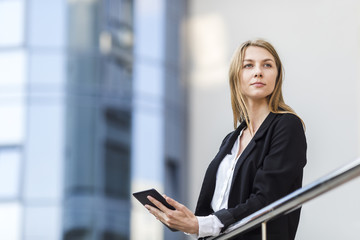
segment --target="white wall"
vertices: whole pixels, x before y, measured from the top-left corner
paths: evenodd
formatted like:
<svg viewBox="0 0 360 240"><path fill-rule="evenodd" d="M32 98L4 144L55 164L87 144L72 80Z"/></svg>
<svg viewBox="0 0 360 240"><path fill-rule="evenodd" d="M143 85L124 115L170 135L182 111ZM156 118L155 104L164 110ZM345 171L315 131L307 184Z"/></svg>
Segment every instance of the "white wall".
<svg viewBox="0 0 360 240"><path fill-rule="evenodd" d="M233 52L239 44L246 40L260 37L270 41L278 51L285 67L284 97L286 102L296 110L306 123L308 147L308 163L305 169L304 185L353 160L360 155L359 148L360 129L359 124L360 102L359 67L360 52L359 29L360 3L354 0L310 1L288 1L284 0L268 1L264 0L246 1L226 0L222 1L208 0L189 1L189 17L186 23L188 50L187 58L189 74L187 78L190 86L189 115L189 163L190 179L189 183L190 208L194 210L205 169L216 153L223 137L232 129L232 116L227 75L228 65ZM297 239L357 239L356 228L360 223L357 214L360 209L360 178L305 205L304 205Z"/></svg>

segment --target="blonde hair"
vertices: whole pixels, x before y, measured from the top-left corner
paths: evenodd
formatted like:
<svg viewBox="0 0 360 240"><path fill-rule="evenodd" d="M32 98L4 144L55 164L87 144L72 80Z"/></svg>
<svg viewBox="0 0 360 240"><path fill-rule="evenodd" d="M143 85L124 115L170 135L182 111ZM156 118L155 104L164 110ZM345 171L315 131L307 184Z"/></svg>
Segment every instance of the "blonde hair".
<svg viewBox="0 0 360 240"><path fill-rule="evenodd" d="M267 97L269 106L270 112L277 113L289 113L293 114L297 116L294 110L289 106L285 104L282 93L283 71L283 67L280 59L274 47L270 43L262 39L258 39L254 40L247 41L240 45L233 55L230 66L229 73L229 79L231 94L231 100L233 115L234 128L237 128L238 123L245 121L248 127L250 122L248 111L244 97L241 91L241 85L240 72L242 68L246 49L250 46L260 47L266 49L274 58L278 73L274 89L272 93ZM305 127L303 122L300 117L299 117L302 122L304 127Z"/></svg>

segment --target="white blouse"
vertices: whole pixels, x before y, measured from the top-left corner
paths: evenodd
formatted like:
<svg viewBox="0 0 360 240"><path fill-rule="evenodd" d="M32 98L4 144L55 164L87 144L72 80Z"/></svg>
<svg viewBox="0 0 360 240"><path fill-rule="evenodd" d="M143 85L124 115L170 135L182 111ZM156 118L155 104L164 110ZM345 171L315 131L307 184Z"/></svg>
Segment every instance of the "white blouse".
<svg viewBox="0 0 360 240"><path fill-rule="evenodd" d="M236 157L238 153L240 141L241 136L243 131L241 131L237 139L234 144L230 154L227 154L221 162L218 169L216 177L216 185L211 205L214 212L218 211L225 208L226 210L228 207L228 200L230 192L230 189L235 167L238 160L240 156ZM223 226L224 226L218 218L214 215L211 215L203 217L197 217L199 224L199 234L197 238L209 236L217 236L220 232Z"/></svg>

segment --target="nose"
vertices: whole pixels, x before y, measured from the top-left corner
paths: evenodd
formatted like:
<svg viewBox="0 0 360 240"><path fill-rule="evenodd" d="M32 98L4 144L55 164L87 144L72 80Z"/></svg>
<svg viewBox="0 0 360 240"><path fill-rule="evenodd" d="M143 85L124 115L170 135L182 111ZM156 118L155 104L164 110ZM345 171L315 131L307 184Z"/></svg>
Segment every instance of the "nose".
<svg viewBox="0 0 360 240"><path fill-rule="evenodd" d="M259 77L260 78L264 77L263 76L262 71L260 67L256 67L255 70L254 77L257 78Z"/></svg>

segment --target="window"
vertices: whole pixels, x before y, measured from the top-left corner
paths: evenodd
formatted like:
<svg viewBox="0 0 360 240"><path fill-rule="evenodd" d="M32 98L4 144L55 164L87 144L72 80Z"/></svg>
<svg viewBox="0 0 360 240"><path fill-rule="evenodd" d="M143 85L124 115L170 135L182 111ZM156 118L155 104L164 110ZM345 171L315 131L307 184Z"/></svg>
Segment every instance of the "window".
<svg viewBox="0 0 360 240"><path fill-rule="evenodd" d="M0 128L0 145L7 144L18 144L22 143L24 136L24 119L25 109L23 95L25 79L25 55L24 51L17 51L0 52L0 117L1 121ZM1 38L1 31L0 33L0 40ZM0 17L1 19L1 12Z"/></svg>
<svg viewBox="0 0 360 240"><path fill-rule="evenodd" d="M129 149L119 144L112 142L108 141L106 144L105 173L105 194L110 197L118 198L123 199L128 199L130 195L130 154Z"/></svg>
<svg viewBox="0 0 360 240"><path fill-rule="evenodd" d="M15 90L19 90L18 87L23 87L25 83L26 65L26 53L22 50L14 50L12 51L0 52L0 86L2 91L6 93L10 90ZM17 87L16 89L13 87Z"/></svg>
<svg viewBox="0 0 360 240"><path fill-rule="evenodd" d="M18 197L19 192L20 164L20 153L17 148L3 149L0 146L0 198L10 199L14 199Z"/></svg>
<svg viewBox="0 0 360 240"><path fill-rule="evenodd" d="M63 240L85 240L90 239L90 234L89 230L82 228L76 228L78 229L73 229L65 233Z"/></svg>
<svg viewBox="0 0 360 240"><path fill-rule="evenodd" d="M24 107L22 103L17 104L9 105L4 106L0 104L0 117L1 121L0 128L0 145L19 144L23 142L24 134Z"/></svg>
<svg viewBox="0 0 360 240"><path fill-rule="evenodd" d="M21 209L20 204L16 203L7 203L3 204L3 202L0 206L0 239L20 239L21 227Z"/></svg>
<svg viewBox="0 0 360 240"><path fill-rule="evenodd" d="M129 112L112 108L108 108L105 114L106 118L107 136L105 143L105 170L104 174L105 182L105 194L110 197L128 200L130 195L130 124L131 118Z"/></svg>
<svg viewBox="0 0 360 240"><path fill-rule="evenodd" d="M66 194L91 195L95 193L96 172L95 165L97 148L96 141L97 128L96 109L90 103L78 101L82 99L80 98L69 99L69 100L67 116L68 119L67 124L67 147L66 180Z"/></svg>
<svg viewBox="0 0 360 240"><path fill-rule="evenodd" d="M166 161L165 182L165 187L166 193L176 199L179 199L180 189L179 169L178 162L176 159L167 157Z"/></svg>
<svg viewBox="0 0 360 240"><path fill-rule="evenodd" d="M15 0L11 1L0 1L0 47L9 46L17 46L23 44L24 34L23 26L24 20L24 1Z"/></svg>
<svg viewBox="0 0 360 240"><path fill-rule="evenodd" d="M103 233L102 240L127 240L128 238L117 233L107 231Z"/></svg>

